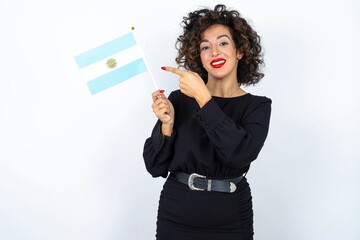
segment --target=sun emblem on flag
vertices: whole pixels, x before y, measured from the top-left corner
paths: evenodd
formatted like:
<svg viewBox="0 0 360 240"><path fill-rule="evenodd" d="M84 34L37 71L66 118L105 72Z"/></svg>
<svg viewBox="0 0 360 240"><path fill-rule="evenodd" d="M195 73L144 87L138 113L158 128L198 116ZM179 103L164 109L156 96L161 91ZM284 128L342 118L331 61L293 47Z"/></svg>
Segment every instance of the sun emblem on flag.
<svg viewBox="0 0 360 240"><path fill-rule="evenodd" d="M112 69L116 67L117 63L115 59L111 58L109 59L108 59L106 63L108 67L108 68Z"/></svg>

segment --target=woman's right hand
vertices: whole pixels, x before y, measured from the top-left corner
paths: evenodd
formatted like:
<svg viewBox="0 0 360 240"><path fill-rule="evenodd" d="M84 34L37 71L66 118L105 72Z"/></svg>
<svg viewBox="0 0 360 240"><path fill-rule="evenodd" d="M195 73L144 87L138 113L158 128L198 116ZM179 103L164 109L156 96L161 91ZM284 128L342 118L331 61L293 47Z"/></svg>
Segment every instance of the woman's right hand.
<svg viewBox="0 0 360 240"><path fill-rule="evenodd" d="M173 106L169 99L163 94L164 90L159 90L152 93L152 97L153 101L152 107L153 111L158 119L162 122L162 131L163 135L170 136L171 136L173 130L174 120L175 114Z"/></svg>

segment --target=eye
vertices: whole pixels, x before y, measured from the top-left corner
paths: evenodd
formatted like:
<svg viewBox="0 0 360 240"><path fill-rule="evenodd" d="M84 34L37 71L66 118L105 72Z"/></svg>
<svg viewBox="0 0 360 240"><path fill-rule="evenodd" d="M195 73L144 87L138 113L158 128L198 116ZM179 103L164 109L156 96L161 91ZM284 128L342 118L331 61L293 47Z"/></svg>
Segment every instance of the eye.
<svg viewBox="0 0 360 240"><path fill-rule="evenodd" d="M229 44L228 42L222 42L218 45L223 46L225 46Z"/></svg>
<svg viewBox="0 0 360 240"><path fill-rule="evenodd" d="M202 46L201 48L200 46L200 51L208 50L209 48L209 46Z"/></svg>

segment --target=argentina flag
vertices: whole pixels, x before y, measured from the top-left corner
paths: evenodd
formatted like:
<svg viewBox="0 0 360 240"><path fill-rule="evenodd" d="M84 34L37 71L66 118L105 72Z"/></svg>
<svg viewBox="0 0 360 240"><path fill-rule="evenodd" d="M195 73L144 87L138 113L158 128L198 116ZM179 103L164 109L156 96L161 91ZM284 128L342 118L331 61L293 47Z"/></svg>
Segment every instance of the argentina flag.
<svg viewBox="0 0 360 240"><path fill-rule="evenodd" d="M149 71L141 48L138 44L135 37L133 31L131 31L119 37L87 51L75 56L75 60L82 74L86 80L88 88L93 95L103 91L121 83L137 75Z"/></svg>

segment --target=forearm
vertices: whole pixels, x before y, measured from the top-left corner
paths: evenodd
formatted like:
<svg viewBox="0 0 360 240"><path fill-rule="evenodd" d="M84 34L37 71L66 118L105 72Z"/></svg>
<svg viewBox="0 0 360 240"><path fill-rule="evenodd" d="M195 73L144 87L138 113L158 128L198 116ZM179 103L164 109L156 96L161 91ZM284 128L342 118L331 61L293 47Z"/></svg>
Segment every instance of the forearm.
<svg viewBox="0 0 360 240"><path fill-rule="evenodd" d="M161 122L158 121L152 132L151 136L145 142L143 152L143 156L147 170L151 175L155 177L160 176L166 176L168 167L171 161L172 148L175 132L170 136L172 137L164 136L160 130L160 126Z"/></svg>

